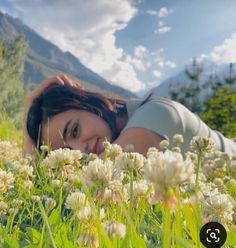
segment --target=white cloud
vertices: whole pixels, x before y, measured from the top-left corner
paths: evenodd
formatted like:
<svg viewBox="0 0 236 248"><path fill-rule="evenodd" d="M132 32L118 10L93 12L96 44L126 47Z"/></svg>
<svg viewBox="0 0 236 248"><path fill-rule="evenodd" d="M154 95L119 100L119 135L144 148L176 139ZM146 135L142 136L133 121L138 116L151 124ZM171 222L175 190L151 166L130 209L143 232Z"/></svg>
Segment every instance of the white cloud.
<svg viewBox="0 0 236 248"><path fill-rule="evenodd" d="M158 12L157 14L159 18L163 18L171 14L172 12L173 14L173 10L171 9L165 8L167 7L162 7Z"/></svg>
<svg viewBox="0 0 236 248"><path fill-rule="evenodd" d="M137 46L134 48L134 55L139 58L141 58L147 54L148 52L147 48L141 45Z"/></svg>
<svg viewBox="0 0 236 248"><path fill-rule="evenodd" d="M146 11L147 14L154 16L158 16L159 18L163 18L168 16L169 15L174 12L173 9L169 9L165 7L163 7L158 10L160 11L158 11L151 9Z"/></svg>
<svg viewBox="0 0 236 248"><path fill-rule="evenodd" d="M23 21L42 35L60 47L64 51L68 50L77 56L83 64L115 84L133 91L138 91L144 88L144 84L139 81L134 67L142 70L142 64L139 60L130 61L126 59L126 55L122 48L117 48L115 43L116 41L115 32L125 28L130 20L137 14L137 9L132 5L132 1L128 0L112 0L87 1L81 0L55 0L51 1L45 0L30 1L26 0L11 0L14 5L21 11L24 17ZM140 47L136 53L144 53ZM132 81L132 88L129 86Z"/></svg>
<svg viewBox="0 0 236 248"><path fill-rule="evenodd" d="M175 68L176 67L176 63L175 63L171 61L167 61L166 60L165 65L170 68Z"/></svg>
<svg viewBox="0 0 236 248"><path fill-rule="evenodd" d="M165 33L169 32L172 28L168 26L163 26L154 31L154 33L164 34Z"/></svg>
<svg viewBox="0 0 236 248"><path fill-rule="evenodd" d="M147 67L142 60L135 57L130 56L132 55L127 55L126 57L126 61L130 64L134 66L135 68L136 69L140 71L144 71L148 68Z"/></svg>
<svg viewBox="0 0 236 248"><path fill-rule="evenodd" d="M208 54L202 54L199 59L199 61L208 60L209 60L217 64L221 64L234 63L236 62L236 33L233 33L230 38L224 40L222 44L218 46L217 46Z"/></svg>
<svg viewBox="0 0 236 248"><path fill-rule="evenodd" d="M158 12L154 10L147 10L146 13L150 15L155 15L153 16L158 15Z"/></svg>
<svg viewBox="0 0 236 248"><path fill-rule="evenodd" d="M162 77L162 73L158 70L153 70L152 72L154 76L158 79L160 79Z"/></svg>

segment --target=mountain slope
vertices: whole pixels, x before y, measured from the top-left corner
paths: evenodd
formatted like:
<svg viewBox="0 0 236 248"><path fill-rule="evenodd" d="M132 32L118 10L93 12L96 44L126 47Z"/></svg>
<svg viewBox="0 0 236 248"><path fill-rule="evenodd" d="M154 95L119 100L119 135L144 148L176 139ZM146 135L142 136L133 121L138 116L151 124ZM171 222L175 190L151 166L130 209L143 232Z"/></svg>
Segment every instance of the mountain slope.
<svg viewBox="0 0 236 248"><path fill-rule="evenodd" d="M110 93L112 95L117 95L128 99L132 97L136 97L134 94L120 87L112 85L106 80L83 65L74 55L69 52L64 52L55 45L42 37L33 30L24 24L18 19L2 13L0 11L0 38L8 40L17 37L20 33L24 35L27 45L25 60L24 80L37 84L46 78L59 74L66 74L71 77L80 81L83 86L87 89Z"/></svg>

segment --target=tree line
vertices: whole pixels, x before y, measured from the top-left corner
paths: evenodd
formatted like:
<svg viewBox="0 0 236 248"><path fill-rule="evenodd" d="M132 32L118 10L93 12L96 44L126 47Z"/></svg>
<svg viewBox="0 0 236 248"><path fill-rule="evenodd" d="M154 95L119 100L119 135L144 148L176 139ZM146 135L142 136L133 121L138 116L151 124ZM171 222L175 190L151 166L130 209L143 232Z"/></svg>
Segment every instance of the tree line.
<svg viewBox="0 0 236 248"><path fill-rule="evenodd" d="M230 63L228 67L228 71L226 75L222 77L216 74L211 74L202 82L201 77L204 72L204 70L200 63L194 58L192 62L191 66L185 69L185 74L189 83L186 83L181 86L173 87L177 82L171 84L169 88L169 97L172 99L180 102L190 109L193 112L199 115L203 121L207 123L211 128L219 131L223 133L226 137L232 138L236 136L236 75L234 71L234 64Z"/></svg>

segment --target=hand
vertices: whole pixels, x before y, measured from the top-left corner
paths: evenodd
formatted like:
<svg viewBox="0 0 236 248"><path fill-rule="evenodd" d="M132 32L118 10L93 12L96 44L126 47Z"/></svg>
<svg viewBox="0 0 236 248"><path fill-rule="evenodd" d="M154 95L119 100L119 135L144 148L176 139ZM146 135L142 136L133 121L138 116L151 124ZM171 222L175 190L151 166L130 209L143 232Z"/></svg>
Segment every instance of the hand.
<svg viewBox="0 0 236 248"><path fill-rule="evenodd" d="M27 122L28 112L34 100L38 97L46 90L53 87L58 86L66 86L71 88L75 90L81 89L81 85L75 82L69 78L65 75L60 75L55 77L47 79L40 84L27 96L24 107L24 123L23 136L24 142L23 140L24 146L24 155L28 154L32 154L35 147L34 141L31 139L27 131L26 124Z"/></svg>

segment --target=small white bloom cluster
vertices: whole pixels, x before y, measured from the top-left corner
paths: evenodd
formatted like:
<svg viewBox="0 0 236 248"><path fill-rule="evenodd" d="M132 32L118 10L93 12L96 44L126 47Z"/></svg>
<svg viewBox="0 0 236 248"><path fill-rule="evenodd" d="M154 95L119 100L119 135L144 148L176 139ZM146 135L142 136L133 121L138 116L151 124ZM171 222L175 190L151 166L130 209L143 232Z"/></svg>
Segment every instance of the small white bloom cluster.
<svg viewBox="0 0 236 248"><path fill-rule="evenodd" d="M82 207L85 206L86 202L86 195L83 193L79 191L75 192L73 192L68 195L66 201L65 206L66 204L66 208L74 210L78 210Z"/></svg>
<svg viewBox="0 0 236 248"><path fill-rule="evenodd" d="M82 173L83 179L87 185L91 186L94 185L100 185L104 186L109 185L109 182L113 180L115 176L114 172L114 168L113 163L109 160L108 160L104 162L100 159L97 159L93 161L90 161L88 165L83 167L82 169Z"/></svg>
<svg viewBox="0 0 236 248"><path fill-rule="evenodd" d="M0 159L6 160L9 161L16 159L17 161L17 158L21 157L22 153L21 149L17 147L16 143L11 142L7 141L0 141Z"/></svg>
<svg viewBox="0 0 236 248"><path fill-rule="evenodd" d="M215 150L215 144L213 139L208 137L202 137L196 136L194 137L193 137L190 143L190 149L195 152L199 154L200 153L204 152L205 153L209 153Z"/></svg>
<svg viewBox="0 0 236 248"><path fill-rule="evenodd" d="M0 193L4 193L10 188L11 188L13 183L15 179L12 173L11 172L7 172L3 170L0 169Z"/></svg>
<svg viewBox="0 0 236 248"><path fill-rule="evenodd" d="M72 165L77 164L77 163L82 157L82 153L78 150L71 150L67 148L64 149L60 148L59 149L52 151L49 154L42 162L42 166L46 167L47 168L54 168L63 167L66 165Z"/></svg>
<svg viewBox="0 0 236 248"><path fill-rule="evenodd" d="M122 150L121 146L120 146L116 144L112 144L107 141L104 141L103 144L105 151L110 160L115 161L115 160L117 157L118 156L121 154L122 154Z"/></svg>
<svg viewBox="0 0 236 248"><path fill-rule="evenodd" d="M192 161L188 155L185 160L182 155L182 154L168 150L164 152L160 152L152 148L147 154L147 160L146 164L144 168L144 177L147 181L152 183L154 188L156 192L160 192L165 190L171 187L174 187L181 184L186 183L191 181L191 177L194 171L194 165Z"/></svg>
<svg viewBox="0 0 236 248"><path fill-rule="evenodd" d="M120 171L130 172L132 169L132 171L141 172L144 166L146 160L144 156L142 154L135 152L123 152L116 160L114 164L114 165L120 173Z"/></svg>
<svg viewBox="0 0 236 248"><path fill-rule="evenodd" d="M141 200L143 200L148 201L151 196L153 193L153 188L151 183L149 183L145 180L141 180L139 181L134 181L133 184L133 193L132 191L133 197L133 207L138 207ZM127 195L130 200L131 195L130 194L130 184L126 184L125 186L127 191Z"/></svg>
<svg viewBox="0 0 236 248"><path fill-rule="evenodd" d="M107 222L103 222L102 224L105 230L109 237L114 238L124 238L126 234L126 226L122 223L115 221L105 221Z"/></svg>
<svg viewBox="0 0 236 248"><path fill-rule="evenodd" d="M215 220L219 219L220 221L229 222L233 220L234 208L232 201L228 195L229 194L223 194L218 191L218 189L214 189L213 191L209 192L207 197L204 198L203 203L202 201L204 211L205 211L210 215L213 220Z"/></svg>

